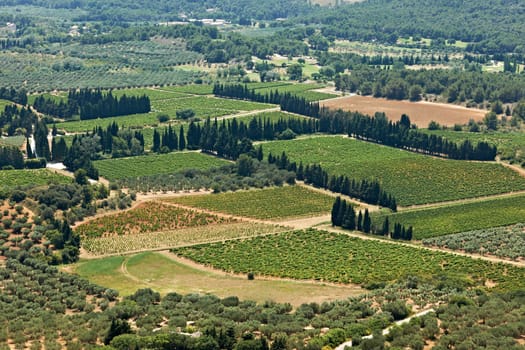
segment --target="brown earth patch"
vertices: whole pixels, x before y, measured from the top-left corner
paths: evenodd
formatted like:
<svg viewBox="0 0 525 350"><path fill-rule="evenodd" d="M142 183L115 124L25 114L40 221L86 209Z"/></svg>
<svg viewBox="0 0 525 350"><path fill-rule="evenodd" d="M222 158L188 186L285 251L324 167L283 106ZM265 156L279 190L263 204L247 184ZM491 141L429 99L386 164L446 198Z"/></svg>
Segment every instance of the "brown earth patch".
<svg viewBox="0 0 525 350"><path fill-rule="evenodd" d="M477 121L481 121L487 112L483 110L468 108L461 106L448 104L425 102L426 101L416 102L390 100L383 98L377 98L366 96L355 95L336 99L322 101L320 106L336 109L342 109L348 111L357 111L364 114L372 115L376 112L384 112L388 118L395 121L399 120L402 114L407 114L410 118L411 122L422 128L426 128L430 121L437 121L440 125L451 126L455 124L466 124L471 119Z"/></svg>

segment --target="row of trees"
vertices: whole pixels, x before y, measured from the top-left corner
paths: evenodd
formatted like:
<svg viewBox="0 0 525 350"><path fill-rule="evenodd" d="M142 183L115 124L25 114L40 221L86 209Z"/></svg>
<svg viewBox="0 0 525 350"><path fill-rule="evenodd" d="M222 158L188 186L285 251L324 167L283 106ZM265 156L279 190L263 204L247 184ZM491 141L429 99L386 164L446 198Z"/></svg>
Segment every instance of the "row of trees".
<svg viewBox="0 0 525 350"><path fill-rule="evenodd" d="M337 134L346 133L355 138L387 145L393 147L406 149L412 151L455 159L474 160L493 160L497 153L497 148L483 141L473 145L468 139L459 144L449 141L442 137L419 132L411 124L409 117L404 114L398 122L389 121L384 113L377 113L372 117L356 112L345 112L341 110L332 110L325 108L320 108L317 102L309 102L304 98L295 96L289 93L282 94L277 91L271 91L267 94L261 94L243 84L230 85L216 84L213 91L218 96L251 100L269 103L279 103L282 110L319 119L319 126L315 131Z"/></svg>
<svg viewBox="0 0 525 350"><path fill-rule="evenodd" d="M450 141L443 137L420 132L412 125L408 116L404 114L398 122L389 121L384 113L376 112L373 117L356 112L347 112L340 110L331 110L323 107L318 113L314 112L312 117L319 116L319 131L336 134L345 133L352 137L363 140L382 144L393 147L400 148L416 152L455 159L489 161L494 159L497 153L497 147L483 141L473 145L468 139L458 144ZM304 111L308 107L297 106L293 103L285 106L291 112ZM301 101L307 104L309 102Z"/></svg>
<svg viewBox="0 0 525 350"><path fill-rule="evenodd" d="M282 110L291 111L295 113L310 116L316 118L319 116L319 104L316 102L309 103L305 98L296 96L289 92L282 93L277 90L271 90L267 93L261 93L257 92L253 89L249 89L247 85L237 84L215 84L212 92L217 96L222 97L233 98L280 105Z"/></svg>
<svg viewBox="0 0 525 350"><path fill-rule="evenodd" d="M345 175L335 176L337 175L329 175L319 164L306 165L305 167L301 162L298 166L296 162L290 161L284 150L280 156L275 156L270 153L268 155L268 163L275 164L281 169L285 169L295 172L298 180L312 185L359 199L367 203L374 204L389 208L394 211L398 210L395 198L384 190L378 180L370 180L364 179L360 180L352 179Z"/></svg>
<svg viewBox="0 0 525 350"><path fill-rule="evenodd" d="M24 166L24 158L22 152L18 148L10 146L0 146L0 168L8 167L12 167L16 169L22 169Z"/></svg>
<svg viewBox="0 0 525 350"><path fill-rule="evenodd" d="M12 88L0 87L0 99L3 99L11 101L21 105L26 105L27 103L27 92L23 89L15 90L17 89Z"/></svg>
<svg viewBox="0 0 525 350"><path fill-rule="evenodd" d="M57 100L45 97L41 95L34 100L33 107L40 112L62 118L68 119L75 115L80 115L80 119L83 120L150 112L151 108L150 100L146 95L138 96L126 96L125 94L120 97L114 97L111 91L105 93L99 89L82 89L78 90L71 90L69 91L67 100Z"/></svg>
<svg viewBox="0 0 525 350"><path fill-rule="evenodd" d="M357 215L352 205L340 197L337 197L332 207L331 214L331 221L333 226L339 226L345 229L361 231L365 233L371 233L384 236L388 236L397 240L411 240L413 235L413 230L412 226L406 227L399 223L395 223L392 231L391 229L388 217L384 219L381 229L373 225L372 220L367 209L366 208L363 214L360 210Z"/></svg>
<svg viewBox="0 0 525 350"><path fill-rule="evenodd" d="M32 112L29 108L23 107L19 107L15 105L6 105L3 112L0 115L0 126L9 136L13 136L18 134L27 136L31 135L33 129L33 125L37 122L38 118L36 114Z"/></svg>

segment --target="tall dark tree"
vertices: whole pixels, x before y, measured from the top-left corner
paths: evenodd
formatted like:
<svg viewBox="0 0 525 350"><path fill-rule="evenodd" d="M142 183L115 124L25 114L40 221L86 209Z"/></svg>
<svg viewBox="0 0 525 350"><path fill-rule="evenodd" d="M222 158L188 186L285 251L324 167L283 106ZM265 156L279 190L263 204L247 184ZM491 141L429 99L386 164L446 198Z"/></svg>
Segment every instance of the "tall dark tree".
<svg viewBox="0 0 525 350"><path fill-rule="evenodd" d="M48 138L48 130L46 124L39 120L36 124L34 135L35 147L35 152L38 157L44 158L47 160L51 160L51 155L49 147Z"/></svg>
<svg viewBox="0 0 525 350"><path fill-rule="evenodd" d="M334 202L331 212L331 220L332 226L339 226L338 223L339 223L338 218L340 208L341 204L341 198L339 195Z"/></svg>
<svg viewBox="0 0 525 350"><path fill-rule="evenodd" d="M369 209L365 209L363 220L363 232L368 233L370 233L371 227L371 219L368 210Z"/></svg>
<svg viewBox="0 0 525 350"><path fill-rule="evenodd" d="M179 131L179 150L183 151L186 147L186 139L184 129L182 125L181 124Z"/></svg>

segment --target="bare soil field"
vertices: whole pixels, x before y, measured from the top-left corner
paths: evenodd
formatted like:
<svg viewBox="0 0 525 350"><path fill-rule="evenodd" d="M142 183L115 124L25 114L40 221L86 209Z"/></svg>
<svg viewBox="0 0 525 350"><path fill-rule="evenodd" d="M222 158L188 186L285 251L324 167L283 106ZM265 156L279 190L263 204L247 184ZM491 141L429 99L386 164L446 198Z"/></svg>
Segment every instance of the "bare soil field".
<svg viewBox="0 0 525 350"><path fill-rule="evenodd" d="M355 95L351 96L322 101L321 106L337 109L339 108L348 111L357 111L366 114L372 115L376 112L384 112L388 118L395 121L399 120L402 114L407 114L410 118L411 122L422 128L426 128L430 121L437 121L440 125L451 126L455 124L467 124L470 118L476 121L481 121L487 112L483 110L468 108L460 106L447 104L424 102L425 101L417 102L401 101Z"/></svg>

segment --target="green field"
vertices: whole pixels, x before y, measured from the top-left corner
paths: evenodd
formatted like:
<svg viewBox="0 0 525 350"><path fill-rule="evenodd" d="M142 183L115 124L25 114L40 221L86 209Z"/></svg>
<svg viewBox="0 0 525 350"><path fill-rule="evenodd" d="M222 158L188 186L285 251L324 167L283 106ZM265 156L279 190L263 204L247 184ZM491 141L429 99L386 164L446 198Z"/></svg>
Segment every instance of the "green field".
<svg viewBox="0 0 525 350"><path fill-rule="evenodd" d="M173 152L175 153L149 155L126 158L111 159L95 161L94 164L99 171L101 176L110 180L116 180L131 177L145 176L159 174L169 174L184 169L207 169L220 166L228 163L227 161L211 156L195 152Z"/></svg>
<svg viewBox="0 0 525 350"><path fill-rule="evenodd" d="M0 113L3 112L6 106L9 105L14 104L11 101L0 99Z"/></svg>
<svg viewBox="0 0 525 350"><path fill-rule="evenodd" d="M525 194L507 197L480 201L464 204L451 205L434 208L404 211L388 215L392 227L393 223L401 223L407 226L414 226L414 239L421 239L466 231L482 229L499 226L509 225L521 222L525 222ZM372 221L380 226L384 220L384 215L372 215Z"/></svg>
<svg viewBox="0 0 525 350"><path fill-rule="evenodd" d="M495 163L449 160L426 156L398 149L341 137L314 137L297 140L268 142L262 145L266 157L270 151L273 155L280 155L284 150L291 160L298 162L302 161L304 165L318 163L331 174L343 174L355 179L378 179L383 183L385 190L395 196L398 204L404 206L468 198L503 193L525 189L525 179L513 171Z"/></svg>
<svg viewBox="0 0 525 350"><path fill-rule="evenodd" d="M310 215L318 215L330 213L334 198L300 186L284 186L264 189L260 190L240 191L232 193L224 193L201 196L195 196L179 197L170 199L170 202L201 208L234 215L250 217L261 219L278 219Z"/></svg>
<svg viewBox="0 0 525 350"><path fill-rule="evenodd" d="M258 114L238 117L236 118L238 122L243 122L247 124L254 118L260 118L263 120L268 119L272 122L276 122L281 119L286 120L292 119L297 120L311 119L311 118L304 116L277 111L273 112L265 112Z"/></svg>
<svg viewBox="0 0 525 350"><path fill-rule="evenodd" d="M326 99L335 97L335 95L321 92L312 91L318 89L325 87L325 85L321 84L314 84L298 83L294 84L288 83L281 83L277 82L275 83L254 83L248 84L248 87L255 89L259 93L264 94L277 90L281 93L289 92L297 96L303 97L309 101L314 101Z"/></svg>
<svg viewBox="0 0 525 350"><path fill-rule="evenodd" d="M514 290L525 287L525 269L507 265L493 263L447 253L424 250L420 248L362 239L310 229L305 231L298 231L237 241L218 243L175 249L176 254L219 269L241 273L251 272L263 275L306 280L314 280L341 283L356 283L361 284L393 281L406 276L416 276L422 279L432 279L439 280L441 275L483 286L486 280L492 281L498 290Z"/></svg>
<svg viewBox="0 0 525 350"><path fill-rule="evenodd" d="M126 257L120 256L82 261L74 267L75 273L96 283L118 290L120 295L129 295L141 288L151 288L163 294L174 292L181 294L200 293L211 293L223 298L234 295L245 300L253 300L262 303L269 300L280 302L287 302L296 306L316 300L328 300L343 299L360 294L363 290L354 286L337 286L308 283L302 283L298 281L270 280L257 280L249 281L243 276L232 276L200 270L173 260L162 254L148 252ZM125 267L126 274L121 268Z"/></svg>
<svg viewBox="0 0 525 350"><path fill-rule="evenodd" d="M28 186L32 187L36 186L45 185L52 183L69 183L73 180L65 176L54 173L52 170L42 169L38 169L32 170L25 169L21 170L0 170L0 188L12 188L18 186Z"/></svg>
<svg viewBox="0 0 525 350"><path fill-rule="evenodd" d="M201 85L194 84L190 84L188 85L176 86L164 87L158 88L163 91L168 91L182 93L197 95L211 95L213 92L213 85L209 85L205 84Z"/></svg>

